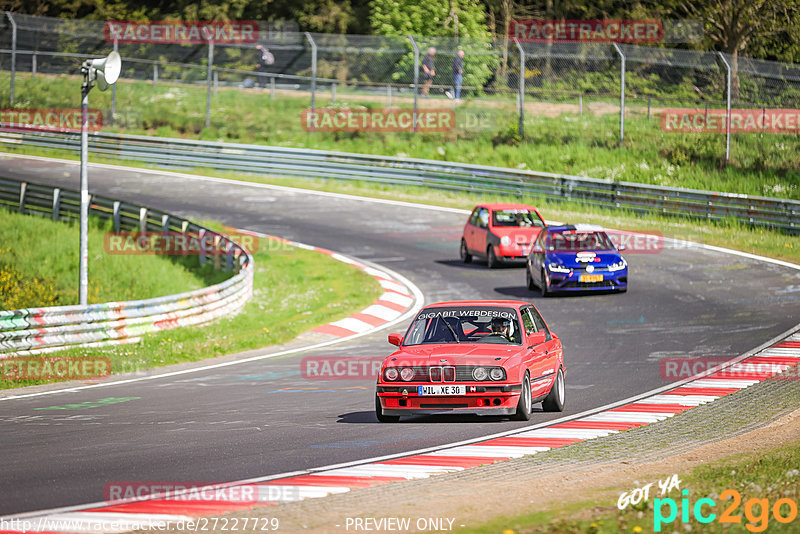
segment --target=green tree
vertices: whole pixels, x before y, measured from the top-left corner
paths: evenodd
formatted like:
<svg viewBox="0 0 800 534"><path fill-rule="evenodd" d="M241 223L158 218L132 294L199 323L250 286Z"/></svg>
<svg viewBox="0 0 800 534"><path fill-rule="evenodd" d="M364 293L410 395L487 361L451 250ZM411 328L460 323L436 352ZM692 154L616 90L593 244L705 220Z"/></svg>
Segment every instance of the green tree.
<svg viewBox="0 0 800 534"><path fill-rule="evenodd" d="M434 84L448 84L452 79L450 65L457 48L461 46L465 50L463 83L465 87L482 87L491 76L494 68L499 62L498 54L494 53L491 35L487 26L485 9L478 0L371 0L370 5L370 23L374 33L391 36L421 36L417 41L422 56L429 46L439 48L435 61L436 78ZM409 42L409 52L397 63L393 78L397 80L407 80L413 76L413 53Z"/></svg>

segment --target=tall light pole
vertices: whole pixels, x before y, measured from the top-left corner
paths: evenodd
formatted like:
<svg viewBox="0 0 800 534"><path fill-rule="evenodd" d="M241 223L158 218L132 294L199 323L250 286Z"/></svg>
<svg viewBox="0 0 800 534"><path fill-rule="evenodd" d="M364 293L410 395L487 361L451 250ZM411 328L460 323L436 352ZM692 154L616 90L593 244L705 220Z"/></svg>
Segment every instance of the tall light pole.
<svg viewBox="0 0 800 534"><path fill-rule="evenodd" d="M89 204L87 156L88 152L88 96L91 89L95 84L103 91L116 82L121 70L121 59L118 52L114 51L106 58L102 59L86 60L81 67L84 79L81 89L82 103L80 178L80 250L79 273L79 304L85 307L88 303L88 216Z"/></svg>

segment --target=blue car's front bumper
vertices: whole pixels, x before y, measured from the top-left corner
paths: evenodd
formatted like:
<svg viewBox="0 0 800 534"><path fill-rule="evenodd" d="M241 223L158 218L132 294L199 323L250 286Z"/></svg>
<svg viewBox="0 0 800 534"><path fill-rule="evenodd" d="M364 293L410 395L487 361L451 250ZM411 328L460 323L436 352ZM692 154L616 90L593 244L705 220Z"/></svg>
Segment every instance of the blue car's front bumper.
<svg viewBox="0 0 800 534"><path fill-rule="evenodd" d="M552 292L569 291L622 291L627 290L627 285L628 269L626 268L617 271L597 271L590 274L583 271L572 271L569 273L549 272L548 274L550 281L549 290ZM587 276L602 276L602 280L592 281L588 281Z"/></svg>

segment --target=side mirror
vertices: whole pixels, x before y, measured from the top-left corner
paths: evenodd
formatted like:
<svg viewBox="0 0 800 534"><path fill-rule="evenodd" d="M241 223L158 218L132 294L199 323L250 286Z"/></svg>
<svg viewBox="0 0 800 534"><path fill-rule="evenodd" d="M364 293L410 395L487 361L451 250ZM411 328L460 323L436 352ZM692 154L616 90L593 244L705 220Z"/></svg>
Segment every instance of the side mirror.
<svg viewBox="0 0 800 534"><path fill-rule="evenodd" d="M536 332L528 335L528 345L533 346L541 344L546 341L546 336L545 332Z"/></svg>
<svg viewBox="0 0 800 534"><path fill-rule="evenodd" d="M399 347L402 344L403 340L403 335L398 333L393 333L388 335L388 340L390 344L394 345Z"/></svg>
<svg viewBox="0 0 800 534"><path fill-rule="evenodd" d="M627 246L623 244L621 244L617 246L617 250L621 252L626 250L627 248Z"/></svg>

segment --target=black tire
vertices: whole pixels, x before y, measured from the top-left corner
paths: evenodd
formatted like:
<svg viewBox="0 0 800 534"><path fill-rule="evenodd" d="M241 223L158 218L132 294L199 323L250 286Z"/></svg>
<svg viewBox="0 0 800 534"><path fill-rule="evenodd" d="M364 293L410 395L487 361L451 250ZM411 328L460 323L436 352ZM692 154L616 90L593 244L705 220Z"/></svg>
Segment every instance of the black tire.
<svg viewBox="0 0 800 534"><path fill-rule="evenodd" d="M464 238L463 240L462 238L460 248L460 257L463 263L467 264L471 263L473 255L469 254Z"/></svg>
<svg viewBox="0 0 800 534"><path fill-rule="evenodd" d="M522 383L522 387L519 400L514 418L515 420L526 421L531 419L532 401L530 381L527 370Z"/></svg>
<svg viewBox="0 0 800 534"><path fill-rule="evenodd" d="M563 412L565 401L565 394L564 377L562 369L559 369L557 374L556 379L550 392L542 402L543 410L549 412Z"/></svg>
<svg viewBox="0 0 800 534"><path fill-rule="evenodd" d="M400 420L400 416L392 416L384 415L382 409L379 398L376 394L375 399L375 410L378 421L382 423L396 423Z"/></svg>
<svg viewBox="0 0 800 534"><path fill-rule="evenodd" d="M530 269L526 267L526 278L527 288L532 291L536 289L536 286L534 281L530 273Z"/></svg>
<svg viewBox="0 0 800 534"><path fill-rule="evenodd" d="M489 269L496 269L499 265L499 261L494 251L494 247L490 245L487 250L487 265Z"/></svg>
<svg viewBox="0 0 800 534"><path fill-rule="evenodd" d="M550 293L549 286L544 268L543 268L541 272L540 288L540 292L542 297L547 297Z"/></svg>

